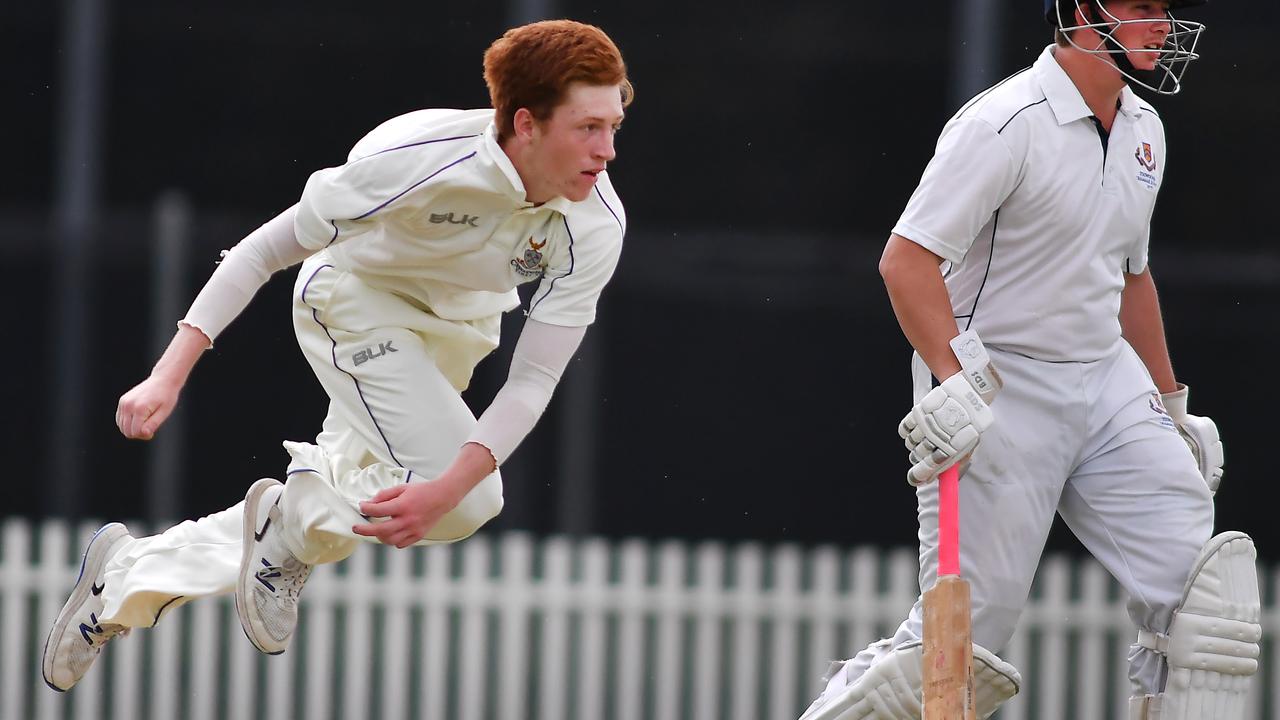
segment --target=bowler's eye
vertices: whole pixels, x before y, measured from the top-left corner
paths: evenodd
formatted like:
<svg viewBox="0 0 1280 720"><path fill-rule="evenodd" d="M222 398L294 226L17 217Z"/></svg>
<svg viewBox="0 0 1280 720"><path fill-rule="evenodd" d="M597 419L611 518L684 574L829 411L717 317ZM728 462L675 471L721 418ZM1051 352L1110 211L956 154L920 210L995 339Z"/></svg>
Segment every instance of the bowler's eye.
<svg viewBox="0 0 1280 720"><path fill-rule="evenodd" d="M622 125L623 124L619 123L612 126L612 130L614 134L615 134L619 133L622 129Z"/></svg>

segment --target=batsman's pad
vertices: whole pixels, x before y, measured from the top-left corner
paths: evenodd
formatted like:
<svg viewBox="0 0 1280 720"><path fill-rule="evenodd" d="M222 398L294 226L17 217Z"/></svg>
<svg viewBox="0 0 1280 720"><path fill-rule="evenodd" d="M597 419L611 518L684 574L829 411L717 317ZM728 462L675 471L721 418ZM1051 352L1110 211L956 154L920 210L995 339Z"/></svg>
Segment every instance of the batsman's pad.
<svg viewBox="0 0 1280 720"><path fill-rule="evenodd" d="M875 664L851 684L843 685L839 682L844 667L839 668L830 685L799 720L919 720L922 714L923 662L922 642L915 641L904 644ZM1017 669L975 643L973 649L974 688L976 711L979 718L988 718L1003 703L1018 693L1022 679Z"/></svg>
<svg viewBox="0 0 1280 720"><path fill-rule="evenodd" d="M1168 679L1163 693L1151 703L1161 720L1242 720L1245 716L1250 677L1257 671L1261 637L1259 588L1256 571L1256 549L1249 535L1235 531L1222 533L1210 539L1201 552L1185 589L1183 600L1175 614L1167 636L1140 630L1137 644L1167 655Z"/></svg>

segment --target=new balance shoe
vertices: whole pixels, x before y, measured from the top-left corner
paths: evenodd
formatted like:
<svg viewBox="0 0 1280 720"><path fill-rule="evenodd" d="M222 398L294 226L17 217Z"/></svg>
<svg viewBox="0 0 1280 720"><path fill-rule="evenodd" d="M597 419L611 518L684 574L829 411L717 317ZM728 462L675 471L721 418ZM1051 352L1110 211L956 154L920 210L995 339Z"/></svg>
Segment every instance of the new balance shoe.
<svg viewBox="0 0 1280 720"><path fill-rule="evenodd" d="M246 494L243 527L243 553L235 594L237 613L246 636L261 651L268 654L280 654L287 648L298 621L298 602L301 591L312 570L312 566L299 561L285 546L280 530L282 515L279 503L285 485L273 479L268 478L257 481Z"/></svg>
<svg viewBox="0 0 1280 720"><path fill-rule="evenodd" d="M125 526L119 523L110 523L99 529L91 539L85 551L78 579L50 631L43 651L42 672L45 683L54 691L65 692L79 681L97 658L105 644L116 636L127 634L128 629L120 625L98 622L105 605L102 594L105 588L105 567L124 542L132 539Z"/></svg>

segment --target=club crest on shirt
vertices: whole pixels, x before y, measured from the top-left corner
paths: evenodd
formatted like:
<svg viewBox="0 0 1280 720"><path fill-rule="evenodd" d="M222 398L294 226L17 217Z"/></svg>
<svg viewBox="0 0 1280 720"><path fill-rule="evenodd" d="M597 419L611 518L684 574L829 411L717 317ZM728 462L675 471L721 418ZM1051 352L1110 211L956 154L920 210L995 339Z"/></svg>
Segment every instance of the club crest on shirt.
<svg viewBox="0 0 1280 720"><path fill-rule="evenodd" d="M1150 143L1142 142L1135 152L1135 157L1138 161L1147 171L1152 172L1156 169L1156 163Z"/></svg>
<svg viewBox="0 0 1280 720"><path fill-rule="evenodd" d="M1158 177L1154 174L1157 164L1150 142L1141 142L1135 152L1135 157L1141 168L1135 177L1150 190L1154 190L1158 184Z"/></svg>
<svg viewBox="0 0 1280 720"><path fill-rule="evenodd" d="M510 263L517 273L526 277L533 277L542 274L543 270L542 263L544 255L540 252L547 242L546 238L537 243L531 235L528 240L528 247L524 249L521 257L512 259Z"/></svg>

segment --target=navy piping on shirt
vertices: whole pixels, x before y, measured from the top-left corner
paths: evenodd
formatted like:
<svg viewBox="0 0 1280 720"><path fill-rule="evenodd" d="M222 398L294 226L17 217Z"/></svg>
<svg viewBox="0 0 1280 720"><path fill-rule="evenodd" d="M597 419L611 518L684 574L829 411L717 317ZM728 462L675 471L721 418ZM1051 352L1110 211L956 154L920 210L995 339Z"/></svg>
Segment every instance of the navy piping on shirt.
<svg viewBox="0 0 1280 720"><path fill-rule="evenodd" d="M989 275L993 259L996 234L998 227L999 207L993 215L993 225L990 244L988 261L982 281L976 294L972 308L968 314L960 315L954 315L955 319L968 319L965 329L969 329L976 314L976 308L982 292ZM1024 106L1015 112L1000 128L996 133L1000 133L1022 112L1031 107L1047 102L1047 97Z"/></svg>
<svg viewBox="0 0 1280 720"><path fill-rule="evenodd" d="M984 272L984 276L977 291L971 311L966 315L955 316L955 319L968 318L968 322L966 323L965 330L969 329L976 314L976 308L982 292L989 275L993 259L996 234L998 227L999 208L994 212L993 221L993 225L987 266Z"/></svg>
<svg viewBox="0 0 1280 720"><path fill-rule="evenodd" d="M576 265L576 259L574 253L574 239L567 222L567 217L561 215L566 232L569 237L569 243L570 265L569 270L562 276L554 278L548 284L547 291L539 298L534 299L530 305L529 314L532 314L538 304L547 297L552 291L557 280L561 277L567 277L573 273Z"/></svg>
<svg viewBox="0 0 1280 720"><path fill-rule="evenodd" d="M620 229L625 233L625 229L622 222L615 211L611 207L605 199L599 189L597 184L594 188L597 195L606 208L613 216L616 222L618 222Z"/></svg>
<svg viewBox="0 0 1280 720"><path fill-rule="evenodd" d="M998 207L993 216L993 226L991 236L988 261L983 278L976 294L972 308L968 314L953 316L957 319L967 318L966 331L971 327L973 320L976 315L976 310L981 294L985 287L992 265L998 227L999 209ZM1031 107L1047 102L1047 97L1036 102L1031 103L1019 109L1001 126L997 133L1001 132L1022 112Z"/></svg>
<svg viewBox="0 0 1280 720"><path fill-rule="evenodd" d="M480 134L472 134L474 135L457 136L421 141L384 149L356 159L352 162L358 162L368 158L389 152L425 145L442 142L480 137Z"/></svg>
<svg viewBox="0 0 1280 720"><path fill-rule="evenodd" d="M1029 104L1021 108L1012 115L1000 128L997 133L1002 133L1005 128L1022 112L1027 109L1034 106L1047 102L1047 97Z"/></svg>
<svg viewBox="0 0 1280 720"><path fill-rule="evenodd" d="M384 149L352 161L352 163L357 163L366 159L389 152L441 142L480 137L480 134L472 135L448 137L422 141ZM391 202L408 192L445 169L468 158L464 158L442 168L381 205L366 213L354 219L362 219L381 209ZM331 246L338 236L339 231L335 221L331 219L330 223L334 229L333 235L325 247Z"/></svg>
<svg viewBox="0 0 1280 720"><path fill-rule="evenodd" d="M352 219L355 220L361 220L367 218L434 177L444 171L475 156L477 151L472 152L442 167L399 193L393 197L374 208Z"/></svg>
<svg viewBox="0 0 1280 720"><path fill-rule="evenodd" d="M1013 78L1031 69L1031 65L1014 73L972 98L957 112L957 116L961 115L971 107L978 101Z"/></svg>
<svg viewBox="0 0 1280 720"><path fill-rule="evenodd" d="M313 318L329 338L332 345L332 361L335 368L351 378L355 386L356 391L367 411L374 425L387 447L389 455L398 467L405 467L396 457L388 440L363 394L359 381L356 376L341 367L338 363L336 352L337 342L329 330L319 318L317 308L309 306L312 310ZM323 269L335 267L325 263L319 267L305 283L300 296L301 301L306 304L305 296L310 284Z"/></svg>

